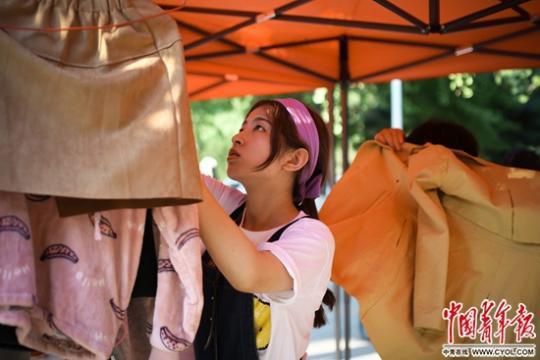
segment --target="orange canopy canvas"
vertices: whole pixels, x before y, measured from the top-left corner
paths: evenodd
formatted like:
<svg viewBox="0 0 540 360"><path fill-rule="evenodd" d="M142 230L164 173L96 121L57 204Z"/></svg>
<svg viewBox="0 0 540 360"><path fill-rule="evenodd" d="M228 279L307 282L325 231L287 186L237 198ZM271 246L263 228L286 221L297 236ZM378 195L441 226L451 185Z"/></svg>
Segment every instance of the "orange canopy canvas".
<svg viewBox="0 0 540 360"><path fill-rule="evenodd" d="M319 87L328 87L340 82L383 82L394 78L413 79L440 76L455 72L487 72L507 68L534 68L540 66L540 0L485 0L465 1L443 0L278 0L253 1L179 0L157 0L162 9L181 8L171 14L177 22L185 48L188 91L192 100L306 91Z"/></svg>

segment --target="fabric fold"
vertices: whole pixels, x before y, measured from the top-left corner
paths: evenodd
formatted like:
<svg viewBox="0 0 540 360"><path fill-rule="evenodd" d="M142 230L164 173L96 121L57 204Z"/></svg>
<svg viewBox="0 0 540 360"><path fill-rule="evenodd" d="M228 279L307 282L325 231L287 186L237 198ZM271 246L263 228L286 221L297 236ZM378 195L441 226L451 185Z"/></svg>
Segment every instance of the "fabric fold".
<svg viewBox="0 0 540 360"><path fill-rule="evenodd" d="M0 190L24 193L57 195L61 215L70 215L117 208L145 208L193 203L201 200L197 158L188 103L182 44L175 22L167 15L137 21L164 11L156 5L146 0L117 0L43 1L4 1L0 5L0 23L40 29L48 28L89 27L90 29L46 32L10 29L0 32L0 161L4 166L0 176ZM128 26L99 29L94 27L129 22Z"/></svg>
<svg viewBox="0 0 540 360"><path fill-rule="evenodd" d="M3 277L0 282L0 322L15 327L19 343L30 348L64 357L89 358L107 358L116 343L121 342L127 334L127 309L135 279L142 242L145 209L131 209L104 211L98 217L91 213L63 218L59 217L53 197L0 192L0 216L3 220L0 229L0 252L3 256L2 264L13 268L13 277ZM99 232L101 240L96 240L95 229ZM16 268L22 268L15 275Z"/></svg>
<svg viewBox="0 0 540 360"><path fill-rule="evenodd" d="M436 145L416 146L404 143L404 150L397 153L373 140L363 144L351 166L331 191L320 212L320 219L328 225L336 240L336 248L332 279L360 301L361 319L376 350L383 359L442 359L442 344L447 343L448 328L442 312L453 301L462 303L464 311L475 306L479 310L484 299L498 303L506 300L513 314L521 303L532 313L537 313L540 296L540 243L537 238L540 231L540 176L538 172L505 167ZM515 332L508 328L506 332L506 343L515 343ZM539 345L540 337L521 342ZM456 343L472 341L455 335ZM538 318L534 316L533 325L538 328Z"/></svg>
<svg viewBox="0 0 540 360"><path fill-rule="evenodd" d="M199 234L197 208L194 204L190 206L162 207L153 210L153 216L160 233L160 244L158 262L158 282L151 340L152 346L162 350L173 351L182 351L191 348L198 328L203 306L202 281L202 268L201 259L203 248Z"/></svg>
<svg viewBox="0 0 540 360"><path fill-rule="evenodd" d="M203 304L201 256L203 247L199 235L196 205L159 208L152 210L155 221L153 231L159 245L157 264L157 292L155 300L133 303L132 311L140 327L131 337L129 333L129 306L139 263L146 215L146 209L111 210L63 218L58 215L54 197L0 192L0 323L16 327L18 342L29 348L63 357L87 359L107 359L114 347L126 340L127 344L119 349L119 353L126 356L133 350L129 344L130 340L139 339L147 332L151 345L162 350L180 352L190 348L198 327ZM150 349L137 343L138 348Z"/></svg>

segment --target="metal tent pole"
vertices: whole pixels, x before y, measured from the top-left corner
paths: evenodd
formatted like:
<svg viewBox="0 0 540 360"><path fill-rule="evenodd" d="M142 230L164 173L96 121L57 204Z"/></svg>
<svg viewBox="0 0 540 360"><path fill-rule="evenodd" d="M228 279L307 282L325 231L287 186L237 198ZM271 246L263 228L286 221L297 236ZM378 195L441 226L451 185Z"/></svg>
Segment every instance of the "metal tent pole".
<svg viewBox="0 0 540 360"><path fill-rule="evenodd" d="M391 86L391 127L396 128L403 129L403 105L402 84L401 80L397 79L393 79L390 84Z"/></svg>
<svg viewBox="0 0 540 360"><path fill-rule="evenodd" d="M349 167L348 149L348 102L347 95L348 93L350 76L348 62L349 58L348 49L348 38L344 36L339 39L340 77L340 88L341 108L342 130L342 149L343 169L343 173Z"/></svg>
<svg viewBox="0 0 540 360"><path fill-rule="evenodd" d="M331 188L335 184L336 178L335 142L334 127L335 122L334 111L335 104L334 101L334 87L329 87L327 90L326 99L328 107L328 117L329 121L328 123L330 155L328 175L328 184ZM341 310L340 297L341 290L339 286L335 284L332 289L336 298L336 303L334 307L334 315L335 353L335 360L341 360L341 355L340 343L341 341Z"/></svg>
<svg viewBox="0 0 540 360"><path fill-rule="evenodd" d="M340 346L342 334L341 333L341 289L336 283L333 290L335 294L336 300L335 311L334 315L335 319L334 327L335 335L335 340L336 350L335 352L336 360L341 360L341 348Z"/></svg>
<svg viewBox="0 0 540 360"><path fill-rule="evenodd" d="M341 115L342 123L342 158L343 174L349 166L348 146L348 119L349 115L348 110L348 93L350 77L349 66L348 38L346 36L342 36L339 41L340 78ZM350 359L350 339L351 335L350 322L350 296L344 291L344 323L345 347L344 351L346 360Z"/></svg>
<svg viewBox="0 0 540 360"><path fill-rule="evenodd" d="M329 148L330 150L329 163L327 175L327 182L328 186L332 187L335 183L336 179L336 171L335 150L335 146L334 123L335 125L334 108L335 105L334 100L334 93L335 89L333 86L327 88L326 98L328 110L328 122L327 127L329 135Z"/></svg>

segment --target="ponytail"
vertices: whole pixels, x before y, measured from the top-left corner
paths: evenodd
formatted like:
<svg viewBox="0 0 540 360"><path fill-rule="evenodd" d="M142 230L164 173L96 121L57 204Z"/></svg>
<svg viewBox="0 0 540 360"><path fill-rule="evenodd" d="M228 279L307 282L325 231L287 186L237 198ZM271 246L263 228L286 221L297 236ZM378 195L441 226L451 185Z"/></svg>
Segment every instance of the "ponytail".
<svg viewBox="0 0 540 360"><path fill-rule="evenodd" d="M327 320L324 308L323 307L323 303L331 312L336 302L336 299L333 293L330 289L327 289L323 297L322 303L319 308L315 313L314 324L312 325L316 328L319 328L323 326L327 323Z"/></svg>
<svg viewBox="0 0 540 360"><path fill-rule="evenodd" d="M305 213L310 217L315 219L319 219L318 214L318 213L314 199L304 199L301 204L297 206L298 209L303 211Z"/></svg>
<svg viewBox="0 0 540 360"><path fill-rule="evenodd" d="M317 311L315 311L314 323L313 325L315 328L319 328L323 326L327 323L327 319L323 305L325 305L331 312L336 302L336 299L333 293L330 289L327 289L323 297L322 303ZM312 218L318 219L318 212L315 203L315 199L305 199L297 207L308 215Z"/></svg>

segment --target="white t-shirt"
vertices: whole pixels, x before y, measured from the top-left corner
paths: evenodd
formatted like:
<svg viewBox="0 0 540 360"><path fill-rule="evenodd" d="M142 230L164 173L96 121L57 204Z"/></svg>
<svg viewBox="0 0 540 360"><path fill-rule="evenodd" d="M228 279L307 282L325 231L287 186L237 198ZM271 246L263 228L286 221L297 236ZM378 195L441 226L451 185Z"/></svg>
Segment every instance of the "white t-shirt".
<svg viewBox="0 0 540 360"><path fill-rule="evenodd" d="M319 307L330 280L335 245L333 236L327 226L318 220L307 218L303 218L287 228L276 242L266 243L272 234L286 224L264 231L251 231L241 228L247 236L256 246L259 251L269 251L280 260L293 280L293 289L281 292L253 294L263 301L270 304L271 331L268 346L263 350L259 350L259 359L264 360L297 360L301 358L307 349L310 333L313 327L314 313ZM205 175L205 183L210 191L227 213L231 213L243 203L245 195L239 191L229 187ZM304 212L300 211L297 218L305 216Z"/></svg>

